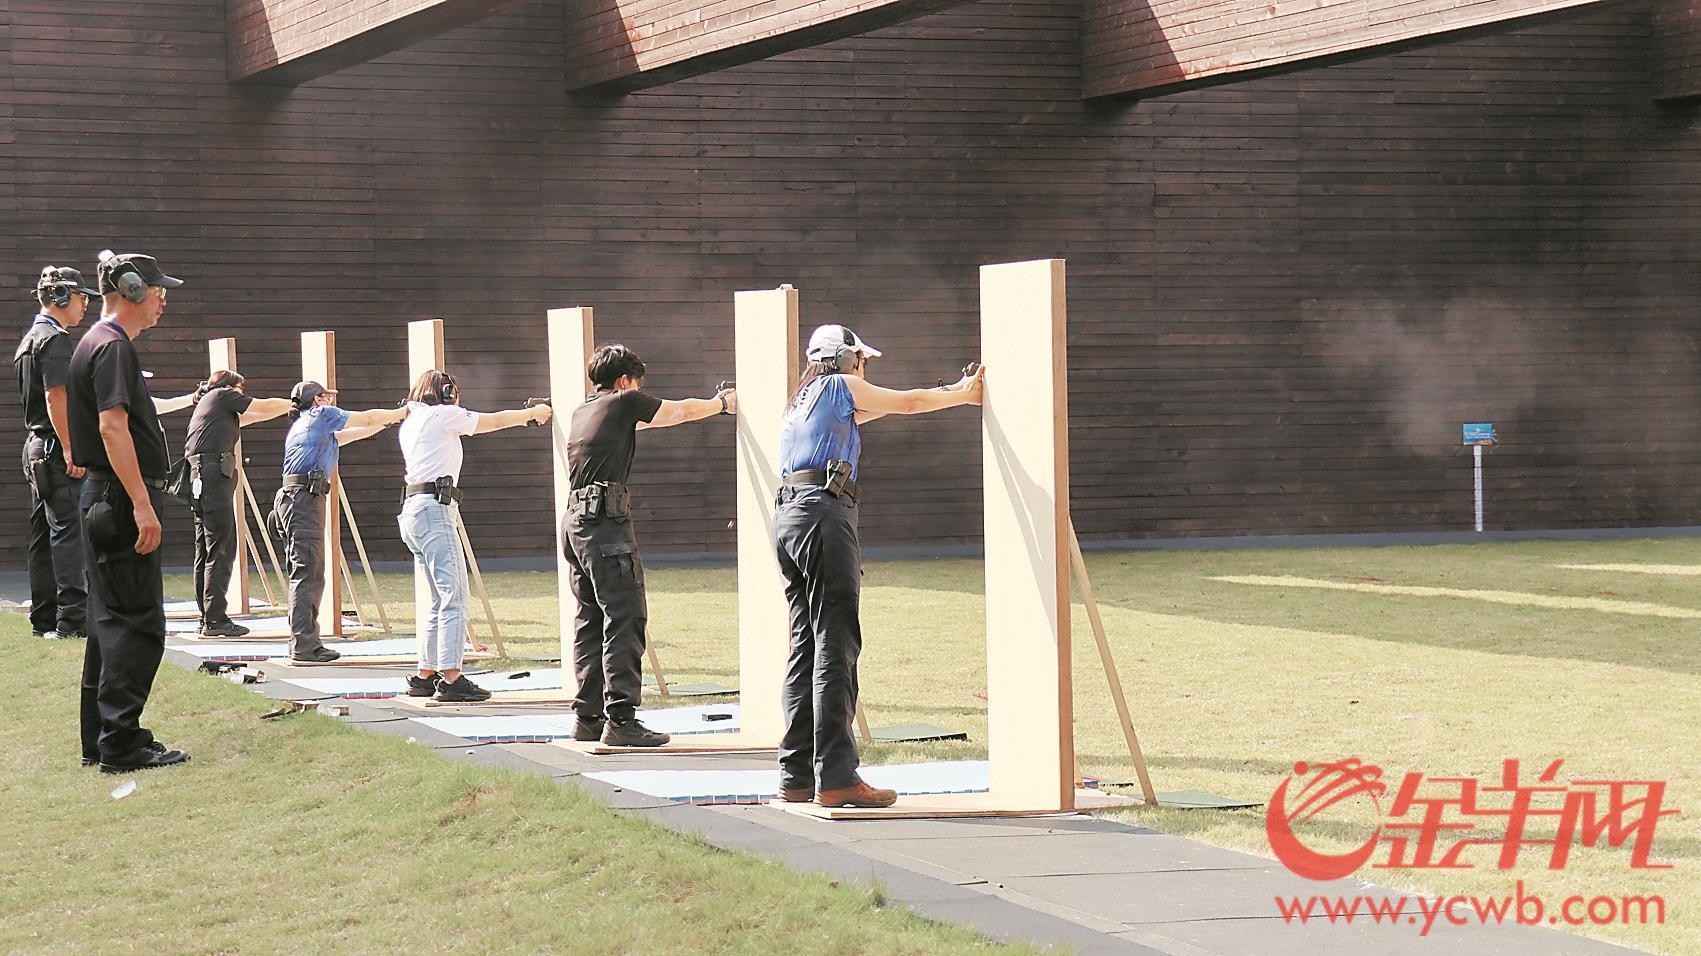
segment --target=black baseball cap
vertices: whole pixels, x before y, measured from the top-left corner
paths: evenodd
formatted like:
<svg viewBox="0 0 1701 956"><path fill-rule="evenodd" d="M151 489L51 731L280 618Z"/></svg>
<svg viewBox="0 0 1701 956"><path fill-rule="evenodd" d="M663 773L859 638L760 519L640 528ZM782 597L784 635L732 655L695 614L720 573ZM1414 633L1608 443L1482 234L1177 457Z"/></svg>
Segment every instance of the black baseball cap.
<svg viewBox="0 0 1701 956"><path fill-rule="evenodd" d="M140 276L146 285L168 288L176 288L184 285L183 280L164 274L154 257L140 254L113 254L108 250L101 254L97 274L102 293L117 292L115 277L129 271L133 271Z"/></svg>
<svg viewBox="0 0 1701 956"><path fill-rule="evenodd" d="M335 394L335 390L326 388L318 382L310 381L303 381L296 384L291 390L290 398L297 408L304 409L310 407L319 395L327 393Z"/></svg>
<svg viewBox="0 0 1701 956"><path fill-rule="evenodd" d="M99 296L100 293L86 285L86 281L80 271L69 267L49 266L42 269L36 288L37 292L53 288L69 287L72 291L91 296Z"/></svg>

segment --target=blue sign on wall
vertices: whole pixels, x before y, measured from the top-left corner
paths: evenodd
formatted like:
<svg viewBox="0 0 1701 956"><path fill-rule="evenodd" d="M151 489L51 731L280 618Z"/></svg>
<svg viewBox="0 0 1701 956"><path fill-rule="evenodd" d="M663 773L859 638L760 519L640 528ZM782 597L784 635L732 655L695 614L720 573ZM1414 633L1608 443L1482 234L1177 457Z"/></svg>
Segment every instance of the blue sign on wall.
<svg viewBox="0 0 1701 956"><path fill-rule="evenodd" d="M1464 423L1462 429L1463 444L1467 446L1484 445L1492 445L1497 443L1497 437L1492 423L1484 422L1480 423Z"/></svg>

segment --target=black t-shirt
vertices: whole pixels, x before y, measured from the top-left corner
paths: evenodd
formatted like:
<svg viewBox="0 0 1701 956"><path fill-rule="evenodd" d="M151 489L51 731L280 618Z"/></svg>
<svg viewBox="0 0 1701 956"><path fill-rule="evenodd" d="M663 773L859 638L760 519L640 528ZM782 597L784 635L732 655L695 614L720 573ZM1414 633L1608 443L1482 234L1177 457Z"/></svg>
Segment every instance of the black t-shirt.
<svg viewBox="0 0 1701 956"><path fill-rule="evenodd" d="M233 452L240 433L240 416L247 411L254 400L235 388L223 387L209 390L197 403L188 427L184 455L216 455Z"/></svg>
<svg viewBox="0 0 1701 956"><path fill-rule="evenodd" d="M54 433L46 401L46 390L67 385L72 349L70 334L50 318L38 314L26 332L14 356L14 361L26 427L31 433L44 438L52 437Z"/></svg>
<svg viewBox="0 0 1701 956"><path fill-rule="evenodd" d="M169 461L164 438L133 344L122 328L113 321L101 320L86 332L73 353L68 384L69 422L75 465L111 471L111 464L99 431L100 411L124 406L128 414L128 429L134 445L140 473L146 479L164 479L169 475Z"/></svg>
<svg viewBox="0 0 1701 956"><path fill-rule="evenodd" d="M567 453L571 488L584 488L597 481L627 482L635 453L636 423L652 421L662 403L661 399L639 390L623 391L597 391L572 412Z"/></svg>

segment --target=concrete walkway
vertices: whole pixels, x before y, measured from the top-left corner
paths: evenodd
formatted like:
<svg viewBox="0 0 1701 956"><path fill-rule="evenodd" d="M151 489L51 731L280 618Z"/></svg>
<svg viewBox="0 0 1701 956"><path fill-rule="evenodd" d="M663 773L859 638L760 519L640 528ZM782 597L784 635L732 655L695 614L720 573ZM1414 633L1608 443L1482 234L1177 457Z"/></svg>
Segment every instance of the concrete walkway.
<svg viewBox="0 0 1701 956"><path fill-rule="evenodd" d="M1356 880L1325 884L1300 879L1272 861L1121 823L1079 815L1005 820L819 821L760 806L703 807L622 790L579 775L603 769L767 769L773 758L749 755L588 757L548 744L477 744L433 730L416 719L435 715L380 701L350 701L348 721L365 731L411 737L457 759L571 780L618 810L703 839L720 848L757 854L802 870L880 887L886 898L930 918L972 927L994 938L1061 946L1083 953L1243 954L1308 956L1318 952L1601 956L1634 952L1542 927L1453 925L1440 918L1425 937L1421 913L1390 922L1290 924L1279 917L1274 898L1328 896L1389 898L1398 894ZM275 699L308 699L322 696L290 684L291 677L396 676L398 671L356 668L304 669L273 662L258 665L268 678L251 688ZM168 652L169 661L193 669L199 661L182 652ZM479 713L542 713L533 709L479 709Z"/></svg>

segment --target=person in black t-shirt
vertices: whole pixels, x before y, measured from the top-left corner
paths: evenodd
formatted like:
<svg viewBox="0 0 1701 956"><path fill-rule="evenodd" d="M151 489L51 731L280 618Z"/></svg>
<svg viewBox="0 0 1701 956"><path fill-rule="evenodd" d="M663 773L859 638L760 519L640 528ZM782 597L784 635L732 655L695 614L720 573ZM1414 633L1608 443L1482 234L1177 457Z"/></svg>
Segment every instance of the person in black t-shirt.
<svg viewBox="0 0 1701 956"><path fill-rule="evenodd" d="M90 298L99 294L86 286L81 273L75 269L50 266L42 270L35 293L40 308L15 352L14 360L26 429L22 464L32 500L28 554L32 630L37 636L85 637L86 576L76 492L84 471L73 463L68 422L67 385L73 348L68 330L82 322Z"/></svg>
<svg viewBox="0 0 1701 956"><path fill-rule="evenodd" d="M631 521L629 495L625 484L633 464L636 429L665 427L736 412L736 393L729 388L708 399L664 400L641 390L646 367L637 354L621 345L605 345L594 351L587 370L596 390L571 415L567 451L571 496L561 531L569 582L577 602L573 662L577 684L575 739L624 746L654 747L667 743L670 736L646 729L635 717L641 694L641 663L646 644L647 609L642 566Z"/></svg>
<svg viewBox="0 0 1701 956"><path fill-rule="evenodd" d="M189 423L184 455L190 464L192 482L190 504L195 522L194 572L196 601L200 614L200 635L210 637L243 637L250 631L229 618L227 591L235 562L241 558L236 552L236 529L241 506L237 499L234 478L236 471L235 449L241 427L282 416L294 406L288 398L253 399L244 393L245 378L232 370L217 371L194 393L195 410Z"/></svg>
<svg viewBox="0 0 1701 956"><path fill-rule="evenodd" d="M116 773L183 763L189 755L162 746L140 722L164 648L165 622L159 553L161 526L152 495L165 489L169 467L166 445L132 340L157 324L165 309L167 290L182 285L182 281L164 274L150 256L103 254L98 268L99 286L104 296L104 317L84 334L72 357L68 390L72 461L87 471L80 501L85 549L90 561L88 608L89 630L82 681L82 744L84 765L98 762L103 772Z"/></svg>

